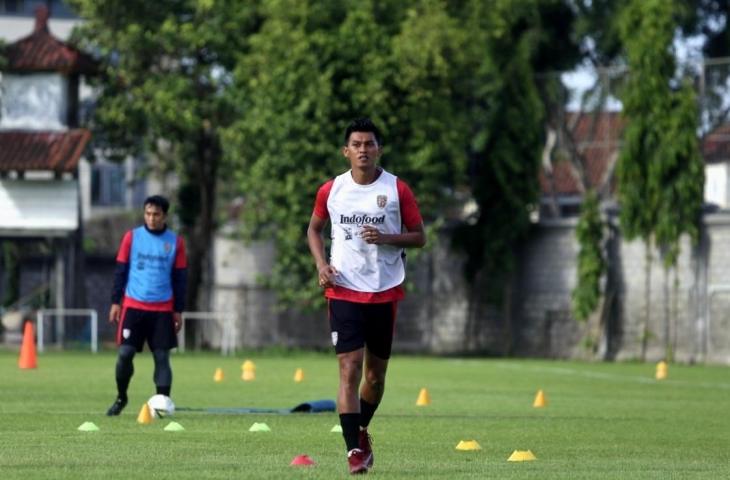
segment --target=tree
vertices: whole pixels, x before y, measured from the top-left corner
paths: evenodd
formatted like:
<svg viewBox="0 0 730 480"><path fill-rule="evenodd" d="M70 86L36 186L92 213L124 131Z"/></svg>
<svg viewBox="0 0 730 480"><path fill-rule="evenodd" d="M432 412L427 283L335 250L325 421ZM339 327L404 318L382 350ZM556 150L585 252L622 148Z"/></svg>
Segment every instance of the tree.
<svg viewBox="0 0 730 480"><path fill-rule="evenodd" d="M101 63L103 74L92 83L98 92L93 126L95 140L105 153L115 152L119 155L149 153L166 169L177 173L180 183L176 208L188 244L189 280L187 308L197 309L200 285L208 262L212 236L216 229L215 210L219 179L229 174L220 170L222 154L220 131L234 120L236 109L225 92L230 88L230 73L234 68L238 55L246 50L249 33L258 27L255 6L231 0L165 0L154 2L139 0L70 0L85 22L75 31L74 38L83 48L96 53Z"/></svg>
<svg viewBox="0 0 730 480"><path fill-rule="evenodd" d="M645 358L649 333L651 250L655 244L662 251L665 269L676 265L681 235L687 234L696 242L703 191L704 171L696 134L698 118L695 97L691 85L675 78L676 64L672 49L672 43L678 15L682 13L673 3L659 0L632 0L627 6L620 19L620 29L630 73L622 97L627 125L617 171L621 229L627 239L640 237L646 245L646 300L641 339L641 358Z"/></svg>
<svg viewBox="0 0 730 480"><path fill-rule="evenodd" d="M478 207L473 223L462 227L456 232L455 243L468 253L467 278L474 280L481 273L487 285L486 293L492 301L500 303L514 265L514 248L528 231L530 210L536 208L539 194L538 175L544 133L545 112L536 77L537 72L565 68L574 64L578 57L578 50L570 36L573 14L564 2L502 1L486 3L473 1L470 17L478 24L470 30L475 41L471 54L480 60L474 71L476 79L475 93L463 103L470 104L470 123L473 139L468 147L470 162L469 170L471 190Z"/></svg>
<svg viewBox="0 0 730 480"><path fill-rule="evenodd" d="M683 15L679 20L684 34L688 36L700 35L704 37L703 52L709 58L730 56L730 26L728 22L730 18L730 0L682 0Z"/></svg>
<svg viewBox="0 0 730 480"><path fill-rule="evenodd" d="M574 317L581 321L587 320L590 314L594 312L600 301L601 295L600 281L605 269L605 263L602 246L603 242L603 231L604 225L601 219L599 196L593 191L589 191L584 197L581 209L581 215L576 230L576 234L580 248L578 256L577 277L577 284L572 293L572 309Z"/></svg>
<svg viewBox="0 0 730 480"><path fill-rule="evenodd" d="M382 128L385 140L382 165L407 180L416 192L424 215L432 219L448 201L449 187L464 169L465 155L463 148L468 133L456 107L451 103L454 59L464 58L463 49L468 39L440 1L354 1L334 2L269 0L261 3L262 29L250 38L251 49L241 57L235 75L237 90L234 102L240 107L240 118L225 133L226 158L236 166L238 187L245 200L243 226L246 237L271 239L276 248L276 263L266 283L276 289L281 304L312 308L322 305L321 291L317 287L312 263L304 238L317 187L331 176L348 168L339 150L344 141L341 137L346 125L357 116L370 116Z"/></svg>

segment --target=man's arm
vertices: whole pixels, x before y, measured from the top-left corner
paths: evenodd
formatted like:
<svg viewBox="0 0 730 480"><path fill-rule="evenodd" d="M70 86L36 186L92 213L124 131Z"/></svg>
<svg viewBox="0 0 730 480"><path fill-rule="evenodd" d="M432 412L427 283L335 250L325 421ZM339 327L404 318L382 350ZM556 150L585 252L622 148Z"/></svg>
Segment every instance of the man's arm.
<svg viewBox="0 0 730 480"><path fill-rule="evenodd" d="M385 234L380 232L374 226L363 226L361 233L363 240L370 244L382 244L400 247L413 247L420 248L426 245L426 237L422 218L414 194L408 185L399 178L397 184L401 214L402 221L406 231L396 234Z"/></svg>
<svg viewBox="0 0 730 480"><path fill-rule="evenodd" d="M114 323L120 321L121 309L121 303L128 280L130 265L130 257L132 238L132 232L128 231L124 236L120 244L116 259L116 266L114 275L114 279L111 296L111 306L109 316L109 322Z"/></svg>
<svg viewBox="0 0 730 480"><path fill-rule="evenodd" d="M422 221L420 224L413 226L405 232L397 234L386 234L382 233L375 227L367 225L363 226L361 234L365 242L370 244L389 245L400 247L415 247L420 248L426 245L426 237Z"/></svg>
<svg viewBox="0 0 730 480"><path fill-rule="evenodd" d="M173 317L176 334L181 329L182 325L181 313L184 309L187 289L187 265L185 244L182 238L178 236L176 248L176 256L171 275L171 280L173 291Z"/></svg>
<svg viewBox="0 0 730 480"><path fill-rule="evenodd" d="M323 232L328 220L319 217L315 214L312 214L307 232L308 245L316 266L318 273L318 282L321 287L329 287L333 286L333 279L338 273L336 269L327 263L324 247Z"/></svg>

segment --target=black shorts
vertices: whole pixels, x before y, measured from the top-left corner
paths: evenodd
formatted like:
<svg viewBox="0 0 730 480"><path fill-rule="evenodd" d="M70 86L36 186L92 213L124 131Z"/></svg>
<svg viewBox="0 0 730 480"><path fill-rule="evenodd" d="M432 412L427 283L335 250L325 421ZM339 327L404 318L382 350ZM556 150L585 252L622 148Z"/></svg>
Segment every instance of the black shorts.
<svg viewBox="0 0 730 480"><path fill-rule="evenodd" d="M142 352L145 340L151 350L169 350L178 347L177 336L175 332L172 311L152 311L129 308L124 308L122 312L122 319L119 324L117 340L119 345L129 345L134 346L137 352Z"/></svg>
<svg viewBox="0 0 730 480"><path fill-rule="evenodd" d="M391 353L397 307L397 302L379 303L372 304L351 302L343 300L330 299L328 303L330 330L336 353L345 353L357 350L366 346L371 353L382 359L389 359Z"/></svg>

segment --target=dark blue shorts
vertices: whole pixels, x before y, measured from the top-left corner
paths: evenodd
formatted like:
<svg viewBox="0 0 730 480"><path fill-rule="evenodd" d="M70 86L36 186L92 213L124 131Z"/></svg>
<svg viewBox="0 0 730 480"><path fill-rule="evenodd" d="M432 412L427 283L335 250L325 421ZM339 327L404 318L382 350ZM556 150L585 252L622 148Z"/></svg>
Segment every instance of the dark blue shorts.
<svg viewBox="0 0 730 480"><path fill-rule="evenodd" d="M336 353L345 353L357 350L366 346L371 353L382 359L390 359L394 332L397 307L397 302L379 303L370 304L366 303L358 303L341 300L330 299L328 305L330 329L333 343Z"/></svg>
<svg viewBox="0 0 730 480"><path fill-rule="evenodd" d="M146 340L150 350L169 350L178 347L177 336L175 332L172 311L152 311L128 308L122 310L122 319L119 324L118 341L119 345L129 345L134 346L137 352L142 352Z"/></svg>

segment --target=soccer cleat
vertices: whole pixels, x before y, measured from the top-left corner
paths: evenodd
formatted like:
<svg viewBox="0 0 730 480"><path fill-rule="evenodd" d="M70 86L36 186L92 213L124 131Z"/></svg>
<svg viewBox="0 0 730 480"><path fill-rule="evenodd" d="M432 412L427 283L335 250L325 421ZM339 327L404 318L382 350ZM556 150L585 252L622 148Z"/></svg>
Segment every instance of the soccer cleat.
<svg viewBox="0 0 730 480"><path fill-rule="evenodd" d="M360 448L356 448L349 451L347 456L348 460L349 468L351 474L363 474L367 473L368 468L367 463L367 459L365 454Z"/></svg>
<svg viewBox="0 0 730 480"><path fill-rule="evenodd" d="M366 465L368 468L372 468L374 461L374 456L372 450L372 438L369 434L366 428L359 431L359 447L363 452L366 458Z"/></svg>
<svg viewBox="0 0 730 480"><path fill-rule="evenodd" d="M113 404L108 408L106 415L109 416L116 416L120 414L127 404L127 400L125 399L117 398Z"/></svg>

